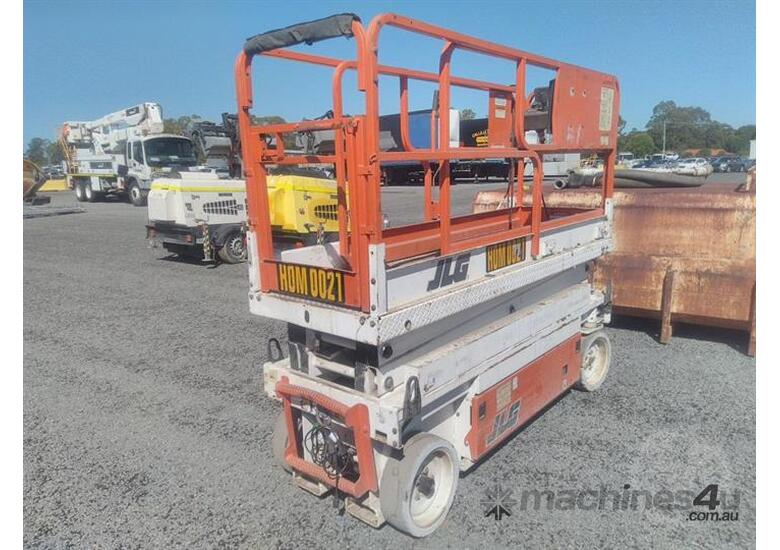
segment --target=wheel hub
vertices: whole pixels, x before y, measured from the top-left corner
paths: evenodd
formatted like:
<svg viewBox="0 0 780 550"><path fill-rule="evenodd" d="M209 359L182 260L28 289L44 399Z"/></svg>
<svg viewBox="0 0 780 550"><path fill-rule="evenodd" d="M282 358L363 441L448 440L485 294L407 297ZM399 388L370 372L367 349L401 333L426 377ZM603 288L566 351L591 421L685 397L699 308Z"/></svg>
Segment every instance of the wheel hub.
<svg viewBox="0 0 780 550"><path fill-rule="evenodd" d="M239 257L243 256L244 252L244 246L243 239L239 236L238 236L231 239L227 244L232 255Z"/></svg>
<svg viewBox="0 0 780 550"><path fill-rule="evenodd" d="M414 522L422 526L429 525L436 521L442 513L446 513L448 500L453 486L451 458L445 451L437 451L430 456L426 463L421 466L413 486L410 507L411 516Z"/></svg>
<svg viewBox="0 0 780 550"><path fill-rule="evenodd" d="M603 368L606 362L606 350L603 343L597 340L587 349L583 358L583 369L588 376L598 376L600 372Z"/></svg>
<svg viewBox="0 0 780 550"><path fill-rule="evenodd" d="M435 492L436 484L435 479L428 475L428 470L426 469L418 478L415 488L419 491L418 497L421 495L427 498L431 498Z"/></svg>
<svg viewBox="0 0 780 550"><path fill-rule="evenodd" d="M586 371L592 371L595 364L596 358L596 353L595 346L591 346L587 351L583 362Z"/></svg>

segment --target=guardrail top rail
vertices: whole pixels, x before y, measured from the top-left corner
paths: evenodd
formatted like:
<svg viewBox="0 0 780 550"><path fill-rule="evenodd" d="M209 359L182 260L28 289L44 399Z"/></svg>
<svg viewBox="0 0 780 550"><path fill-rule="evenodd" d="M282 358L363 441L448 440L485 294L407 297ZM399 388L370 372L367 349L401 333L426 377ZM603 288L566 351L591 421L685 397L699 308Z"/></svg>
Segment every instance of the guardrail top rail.
<svg viewBox="0 0 780 550"><path fill-rule="evenodd" d="M267 178L269 165L334 164L338 192L339 252L344 264L344 306L369 311L369 244L385 243L385 261L401 261L429 254L448 255L519 237L530 238L532 256L538 256L540 235L547 230L604 216L605 202L612 195L619 106L619 87L616 77L497 44L395 14L377 15L366 28L355 14L340 14L263 33L250 38L236 59L235 73L238 101L238 118L248 195L248 221L257 243L261 287L263 292L278 292L278 256L275 252L270 223ZM269 125L253 125L249 111L253 107L251 67L255 55L332 67L333 118ZM542 204L542 154L576 152L597 155L604 160L603 197L601 207L593 210L552 212ZM510 165L507 209L452 218L450 212L451 160L505 158ZM380 168L383 162L411 161L421 163L425 177L425 221L417 224L387 229L382 224ZM451 90L453 86L485 91L489 94L490 143L488 147L452 147L448 139L435 138L450 135ZM382 29L389 26L443 41L437 73L384 65L379 62L378 44ZM431 148L416 149L409 138L408 80L438 83L438 104L431 115ZM457 49L511 61L515 66L513 86L451 75L451 60ZM385 151L380 148L379 105L379 75L395 76L399 80L401 151ZM546 126L536 144L526 138L526 119L536 92L526 92L526 73L529 65L554 71L555 77L547 91ZM332 130L335 149L332 154L292 154L284 148L284 134ZM354 38L356 51L354 59L343 60L286 49L297 44L308 44L336 37ZM364 114L348 116L343 113L342 77L347 70L357 71L357 89L365 95ZM530 208L523 206L523 178L525 161L533 165ZM433 187L438 187L438 200L434 199Z"/></svg>

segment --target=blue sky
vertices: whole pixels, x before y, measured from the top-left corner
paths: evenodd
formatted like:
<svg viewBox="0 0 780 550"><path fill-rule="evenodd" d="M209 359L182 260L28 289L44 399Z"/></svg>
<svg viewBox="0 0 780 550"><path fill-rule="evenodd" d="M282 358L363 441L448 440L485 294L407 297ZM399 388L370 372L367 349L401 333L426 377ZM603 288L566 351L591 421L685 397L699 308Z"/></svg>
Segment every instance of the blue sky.
<svg viewBox="0 0 780 550"><path fill-rule="evenodd" d="M222 111L236 111L233 63L246 38L256 33L341 12L355 11L366 25L373 15L390 11L417 18L475 36L616 75L621 83L621 113L631 127L644 127L655 104L665 99L706 108L715 119L737 126L755 122L755 4L748 0L722 1L669 0L665 1L484 1L351 2L311 1L72 1L26 0L24 4L24 141L37 136L53 139L63 120L89 120L143 101L161 102L166 118L194 113L216 120ZM331 107L329 71L266 59L255 63L255 115L278 114L290 120L316 117ZM440 43L389 29L380 42L380 62L436 71ZM509 64L459 52L453 57L453 74L510 83L514 77ZM342 57L354 57L354 42L340 39L304 47L307 51ZM462 92L453 97L453 107L473 109L484 116L487 98L476 92ZM381 81L383 112L397 112L397 81ZM427 85L410 86L412 108L429 108L433 88ZM361 112L358 94L346 94L346 112ZM550 76L541 71L529 75L530 85L541 84ZM354 89L354 80L346 79L345 88Z"/></svg>

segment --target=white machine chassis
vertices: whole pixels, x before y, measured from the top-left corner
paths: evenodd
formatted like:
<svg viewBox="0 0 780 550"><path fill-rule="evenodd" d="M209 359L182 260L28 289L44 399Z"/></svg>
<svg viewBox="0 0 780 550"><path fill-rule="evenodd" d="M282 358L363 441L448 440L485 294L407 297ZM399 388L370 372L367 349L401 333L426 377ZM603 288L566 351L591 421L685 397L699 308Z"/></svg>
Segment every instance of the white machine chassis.
<svg viewBox="0 0 780 550"><path fill-rule="evenodd" d="M332 343L350 346L368 345L389 353L377 353L377 362L366 369L361 390L344 384L342 380L357 377L350 365L324 358L308 347L300 353L306 356L306 369L289 357L263 364L264 391L272 398L280 398L276 390L280 379L323 395L347 406L365 404L369 414L369 427L377 479L381 479L388 458L399 455L410 433L429 432L451 443L460 458L461 471L470 468L478 458L472 453L466 436L471 428L471 408L474 397L515 374L571 337L594 330L606 320L609 297L593 290L588 281L587 264L611 249L611 207L608 200L606 217L543 233L540 255L490 273L486 271L485 249L470 251L466 276L459 282L427 292L426 283L434 279L440 257L431 257L392 267L384 264L384 245L371 246L372 271L371 315L291 296L260 293L254 261L257 256L253 234L249 233L251 291L249 296L252 313L288 322ZM339 268L333 264L333 244L303 248L281 253L281 261ZM375 527L384 522L377 492L371 492L359 499L347 498L347 511ZM406 383L414 377L419 383L421 408L413 418L405 418ZM301 411L306 430L318 409L305 400L291 399L291 406ZM299 485L321 495L331 487L296 472Z"/></svg>

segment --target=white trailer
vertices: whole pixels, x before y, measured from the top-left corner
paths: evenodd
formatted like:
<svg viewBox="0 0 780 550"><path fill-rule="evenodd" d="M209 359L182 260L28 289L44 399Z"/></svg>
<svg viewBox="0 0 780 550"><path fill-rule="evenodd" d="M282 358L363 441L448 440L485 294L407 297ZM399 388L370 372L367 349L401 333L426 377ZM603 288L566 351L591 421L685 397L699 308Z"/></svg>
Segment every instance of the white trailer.
<svg viewBox="0 0 780 550"><path fill-rule="evenodd" d="M127 196L135 206L145 206L152 179L172 173L196 169L198 163L191 140L181 136L163 133L163 120L162 109L158 103L147 102L109 114L93 121L69 121L64 123L60 136L60 142L65 155L66 176L69 187L74 190L77 200L93 202L109 194Z"/></svg>
<svg viewBox="0 0 780 550"><path fill-rule="evenodd" d="M174 177L157 178L152 184L148 199L148 211L147 238L152 247L161 246L170 252L182 256L202 256L208 262L217 258L227 263L237 263L246 260L246 254L244 230L246 221L246 193L244 180L220 178L216 172L192 173L183 172Z"/></svg>

